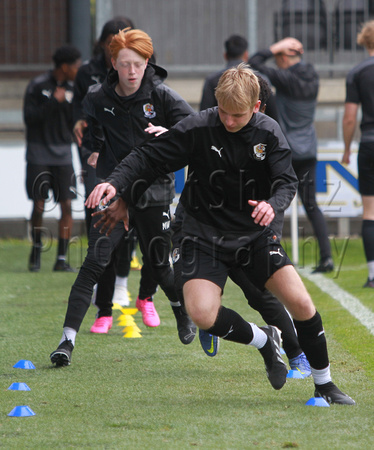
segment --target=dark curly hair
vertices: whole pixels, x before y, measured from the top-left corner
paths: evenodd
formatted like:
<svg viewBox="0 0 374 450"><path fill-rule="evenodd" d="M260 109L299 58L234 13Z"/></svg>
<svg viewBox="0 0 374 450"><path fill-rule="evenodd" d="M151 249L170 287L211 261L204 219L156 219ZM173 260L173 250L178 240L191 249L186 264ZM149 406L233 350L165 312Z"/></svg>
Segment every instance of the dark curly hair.
<svg viewBox="0 0 374 450"><path fill-rule="evenodd" d="M269 84L262 76L258 75L257 74L258 81L260 86L259 99L261 102L261 110L263 113L262 109L266 107L266 104L269 98L272 94L271 88Z"/></svg>
<svg viewBox="0 0 374 450"><path fill-rule="evenodd" d="M54 63L56 68L58 68L63 64L74 64L80 57L81 59L81 53L76 47L69 45L65 45L56 49L52 57Z"/></svg>

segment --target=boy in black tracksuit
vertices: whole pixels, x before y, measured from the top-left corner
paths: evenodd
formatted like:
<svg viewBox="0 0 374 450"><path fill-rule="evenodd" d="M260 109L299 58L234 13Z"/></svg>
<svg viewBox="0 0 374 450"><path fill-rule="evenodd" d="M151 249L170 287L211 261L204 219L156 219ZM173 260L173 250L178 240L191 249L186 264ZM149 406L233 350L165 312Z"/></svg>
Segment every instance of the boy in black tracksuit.
<svg viewBox="0 0 374 450"><path fill-rule="evenodd" d="M88 160L92 153L90 138L87 126L87 118L83 108L83 101L90 86L104 82L112 65L109 45L113 36L120 30L129 27L134 28L132 21L125 17L119 17L105 23L94 49L94 56L86 63L81 66L77 74L74 85L73 113L74 119L74 131L79 147L86 199L97 183L96 169L89 164ZM129 298L127 290L127 279L129 275L132 256L136 243L135 233L131 233L129 236L125 236L121 243L117 248L114 256L111 261L112 268L105 271L102 278L97 284L93 298L93 302L98 309L96 320L91 328L91 332L100 333L108 333L108 327L106 319L100 318L111 316L113 303L117 303L121 306L129 306ZM140 284L143 297L147 298L153 296L157 290L157 284L152 278L152 273L146 264L141 267L141 277ZM91 223L91 216L94 211L86 209L86 227L88 236Z"/></svg>
<svg viewBox="0 0 374 450"><path fill-rule="evenodd" d="M293 324L286 310L274 296L268 290L260 291L243 275L241 270L236 268L230 271L229 276L243 290L249 305L260 313L267 324L276 325L282 332L283 347L288 358L292 370L296 370L305 377L311 375L309 364L299 345ZM225 42L226 56L229 61L226 69L220 71L206 79L200 109L201 110L218 105L214 95L214 91L223 72L228 69L248 60L248 43L243 37L234 35ZM176 287L180 289L180 280L181 262L179 258L179 250L181 238L181 225L183 221L183 207L180 203L176 210L172 227L173 233L172 237L173 251L174 272ZM260 112L265 113L273 119L279 121L276 109L274 96L268 83L260 73L256 73L260 86L260 93L261 107ZM218 350L219 338L211 336L203 330L199 330L199 337L201 345L208 356L215 356ZM241 61L236 57L241 54ZM272 108L267 108L269 103ZM278 230L280 236L282 230Z"/></svg>
<svg viewBox="0 0 374 450"><path fill-rule="evenodd" d="M119 193L121 197L103 211L98 211L94 216L103 218L96 224L109 234L117 222L122 219L127 227L127 204L131 204L131 189L134 182L141 179L150 184L158 175L189 165L189 177L181 199L185 210L183 222L182 275L184 300L188 313L197 326L216 337L257 347L264 359L268 378L274 389L280 389L285 384L288 371L279 352L279 338L274 327L258 327L245 321L238 313L221 305L221 295L231 267L240 267L252 283L261 290L267 288L286 306L293 318L301 347L309 360L315 385L315 396L322 397L330 403L353 405L354 401L335 386L331 379L327 345L321 318L306 289L279 241L279 231L282 227L284 211L289 205L297 189L297 178L292 168L290 148L277 123L259 112L259 87L256 75L243 64L224 73L216 90L218 107L187 117L161 136L135 149L119 165L105 183L97 186L87 201L88 207L96 207L100 201L105 204Z"/></svg>
<svg viewBox="0 0 374 450"><path fill-rule="evenodd" d="M119 30L129 26L133 28L131 20L125 17L111 20L105 23L100 36L94 48L93 57L79 68L74 84L73 113L74 132L79 146L79 150L83 173L83 178L87 197L96 184L96 171L87 161L91 154L89 136L85 114L83 110L83 100L87 93L90 86L103 83L109 71L112 66L108 46L114 34L118 33ZM87 235L89 231L92 211L87 211L86 215Z"/></svg>
<svg viewBox="0 0 374 450"><path fill-rule="evenodd" d="M113 67L104 83L91 87L83 103L93 141L91 149L99 154L96 171L99 178L105 178L130 151L133 146L141 144L153 136L146 131L151 123L155 129L172 126L193 112L192 108L176 93L162 83L168 74L165 70L147 62L153 51L152 43L148 35L140 30L123 30L113 37L110 45L112 56ZM174 173L169 173L158 177L137 203L130 218L136 229L144 261L152 268L153 277L161 287L169 299L177 321L178 333L181 341L185 344L192 342L196 332L196 327L191 321L180 304L175 291L173 275L169 260L170 248L170 215L169 206L174 196ZM118 222L116 232L106 239L91 225L88 252L70 294L63 335L59 348L51 354L51 360L59 365L69 365L76 334L89 306L93 287L105 270L113 251L125 233L123 226ZM140 293L136 304L143 316L143 322L149 326L158 326L160 321L151 299L141 298Z"/></svg>
<svg viewBox="0 0 374 450"><path fill-rule="evenodd" d="M41 231L45 202L48 198L50 188L52 189L56 203L60 203L61 211L61 217L59 223L59 237L57 258L53 271L74 271L65 260L73 222L71 208L71 202L76 196L72 191L75 187L75 177L72 161L71 145L73 141L72 129L73 125L73 83L81 62L81 54L77 48L70 46L64 46L57 49L52 57L56 68L33 79L27 87L24 100L23 114L26 127L26 137L27 147L26 151L27 169L26 185L28 197L33 201L33 210L31 218L31 230L33 246L29 261L29 270L33 272L39 271L41 264L40 259L42 246Z"/></svg>

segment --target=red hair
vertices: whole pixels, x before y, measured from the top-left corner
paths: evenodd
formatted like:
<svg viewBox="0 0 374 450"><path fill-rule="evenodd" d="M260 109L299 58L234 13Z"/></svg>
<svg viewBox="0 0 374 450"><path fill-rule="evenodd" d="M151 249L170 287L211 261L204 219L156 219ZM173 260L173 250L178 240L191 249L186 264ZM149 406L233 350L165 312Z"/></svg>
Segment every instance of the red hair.
<svg viewBox="0 0 374 450"><path fill-rule="evenodd" d="M119 51L126 48L134 51L145 59L149 59L153 53L153 47L152 40L148 34L141 30L137 29L132 29L129 27L119 31L118 34L114 35L109 46L110 52L114 60L118 58Z"/></svg>

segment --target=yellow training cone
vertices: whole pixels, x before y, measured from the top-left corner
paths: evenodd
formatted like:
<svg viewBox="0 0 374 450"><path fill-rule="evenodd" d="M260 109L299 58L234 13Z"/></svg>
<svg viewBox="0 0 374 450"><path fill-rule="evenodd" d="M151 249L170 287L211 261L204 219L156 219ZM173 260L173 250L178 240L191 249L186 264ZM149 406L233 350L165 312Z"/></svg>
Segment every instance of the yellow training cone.
<svg viewBox="0 0 374 450"><path fill-rule="evenodd" d="M138 311L138 309L136 308L120 308L123 314L126 315L135 315Z"/></svg>
<svg viewBox="0 0 374 450"><path fill-rule="evenodd" d="M129 325L131 326L126 326L123 330L124 333L126 333L130 331L134 331L141 332L141 329L136 325Z"/></svg>
<svg viewBox="0 0 374 450"><path fill-rule="evenodd" d="M135 321L133 317L131 316L127 316L121 316L118 323L119 326L125 326L123 327L134 325L135 323Z"/></svg>
<svg viewBox="0 0 374 450"><path fill-rule="evenodd" d="M122 306L117 303L113 303L112 309L115 310L122 310Z"/></svg>
<svg viewBox="0 0 374 450"><path fill-rule="evenodd" d="M124 319L128 319L132 321L134 321L134 317L130 315L126 314L122 314L116 319L119 321L123 320Z"/></svg>
<svg viewBox="0 0 374 450"><path fill-rule="evenodd" d="M140 338L142 337L140 333L134 330L132 331L130 331L126 333L123 337L126 338Z"/></svg>

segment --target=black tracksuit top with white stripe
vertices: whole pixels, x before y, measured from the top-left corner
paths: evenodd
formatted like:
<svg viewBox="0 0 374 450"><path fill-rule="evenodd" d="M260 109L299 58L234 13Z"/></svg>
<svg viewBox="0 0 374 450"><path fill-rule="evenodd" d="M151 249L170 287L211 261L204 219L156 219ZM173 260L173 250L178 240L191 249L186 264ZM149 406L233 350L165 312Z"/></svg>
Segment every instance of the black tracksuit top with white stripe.
<svg viewBox="0 0 374 450"><path fill-rule="evenodd" d="M112 69L102 84L91 86L83 102L83 108L88 117L89 128L92 140L91 150L100 152L96 171L98 178L105 178L110 174L123 158L129 154L133 147L141 145L153 137L144 131L150 121L155 126L162 126L169 129L179 121L194 112L191 106L174 91L163 83L168 74L163 68L149 63L147 67L140 87L136 93L127 97L121 97L115 92L115 88L118 83L118 72ZM141 199L141 204L152 206L170 204L174 196L174 174L166 172L156 180Z"/></svg>
<svg viewBox="0 0 374 450"><path fill-rule="evenodd" d="M251 214L254 208L247 204L248 199L268 201L274 209L276 217L270 226L276 233L281 234L284 212L294 197L298 182L291 164L291 152L287 142L277 122L262 113L254 114L248 124L236 133L231 133L226 130L219 118L217 106L192 115L182 120L166 133L133 150L121 163L107 180L112 184L127 202L131 203L132 189L136 180L143 179L149 183L161 173L166 173L189 165L189 176L182 195L182 201L185 211L183 230L184 235L194 235L209 245L224 237L223 248L234 249L245 240L249 242L264 231L264 227L254 223Z"/></svg>
<svg viewBox="0 0 374 450"><path fill-rule="evenodd" d="M58 83L53 74L53 70L51 70L34 78L28 85L25 93L23 111L24 121L26 125L26 138L27 144L26 159L28 163L39 165L48 165L55 166L68 165L72 163L71 145L73 141L73 136L72 132L73 124L73 108L72 104L73 96L73 83L66 81L62 83ZM66 90L65 101L61 102L57 101L53 94L58 86L62 87Z"/></svg>

